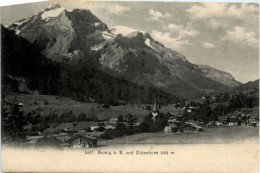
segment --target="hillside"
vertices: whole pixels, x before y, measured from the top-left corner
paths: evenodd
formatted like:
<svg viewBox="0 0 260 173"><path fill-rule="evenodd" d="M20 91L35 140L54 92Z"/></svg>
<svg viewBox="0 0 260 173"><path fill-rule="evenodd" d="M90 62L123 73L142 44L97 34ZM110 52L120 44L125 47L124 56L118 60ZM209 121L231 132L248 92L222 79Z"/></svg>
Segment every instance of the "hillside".
<svg viewBox="0 0 260 173"><path fill-rule="evenodd" d="M239 86L234 88L234 91L246 91L254 89L259 90L259 79L257 80L248 82Z"/></svg>

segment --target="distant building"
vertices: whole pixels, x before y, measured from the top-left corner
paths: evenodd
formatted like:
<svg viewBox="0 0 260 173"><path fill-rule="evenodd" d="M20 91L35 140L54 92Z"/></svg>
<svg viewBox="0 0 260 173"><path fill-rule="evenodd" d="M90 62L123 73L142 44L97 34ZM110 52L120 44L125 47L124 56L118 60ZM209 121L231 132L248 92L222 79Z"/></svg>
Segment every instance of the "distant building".
<svg viewBox="0 0 260 173"><path fill-rule="evenodd" d="M24 104L20 102L21 103L16 104L21 107L25 105Z"/></svg>
<svg viewBox="0 0 260 173"><path fill-rule="evenodd" d="M189 108L188 106L187 112L191 113L192 112L193 112L199 108L190 106Z"/></svg>
<svg viewBox="0 0 260 173"><path fill-rule="evenodd" d="M227 125L232 126L237 126L237 122L229 122L229 124Z"/></svg>
<svg viewBox="0 0 260 173"><path fill-rule="evenodd" d="M181 127L181 131L184 132L199 132L203 130L203 128L202 127L197 125L193 123L186 123L182 126Z"/></svg>
<svg viewBox="0 0 260 173"><path fill-rule="evenodd" d="M178 128L175 124L170 124L167 126L165 126L164 131L165 133L176 132L177 132Z"/></svg>
<svg viewBox="0 0 260 173"><path fill-rule="evenodd" d="M118 118L112 118L108 121L111 123L117 123L118 122Z"/></svg>
<svg viewBox="0 0 260 173"><path fill-rule="evenodd" d="M70 146L73 148L92 148L97 147L97 138L96 138L89 136L84 136L78 135L74 137L69 140L70 142Z"/></svg>
<svg viewBox="0 0 260 173"><path fill-rule="evenodd" d="M216 121L215 124L217 126L222 126L224 124L220 121Z"/></svg>
<svg viewBox="0 0 260 173"><path fill-rule="evenodd" d="M92 131L99 131L100 126L91 126L90 129Z"/></svg>
<svg viewBox="0 0 260 173"><path fill-rule="evenodd" d="M111 125L107 125L103 127L105 128L103 129L108 130L114 130L116 128Z"/></svg>

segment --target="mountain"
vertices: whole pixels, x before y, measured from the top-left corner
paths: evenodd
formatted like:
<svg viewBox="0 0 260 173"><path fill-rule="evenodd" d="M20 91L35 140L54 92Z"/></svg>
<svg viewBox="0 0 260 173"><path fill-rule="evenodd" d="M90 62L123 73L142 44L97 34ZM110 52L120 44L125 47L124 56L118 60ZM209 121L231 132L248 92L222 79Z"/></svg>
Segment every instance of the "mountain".
<svg viewBox="0 0 260 173"><path fill-rule="evenodd" d="M258 92L259 88L259 79L257 80L248 82L239 86L234 88L233 90L236 91L242 91L257 90Z"/></svg>
<svg viewBox="0 0 260 173"><path fill-rule="evenodd" d="M204 76L219 82L221 83L229 86L232 87L241 85L241 83L235 80L233 76L229 73L222 71L219 70L206 65L198 65L201 70L202 71Z"/></svg>
<svg viewBox="0 0 260 173"><path fill-rule="evenodd" d="M206 66L200 66L189 62L184 56L177 52L164 46L164 45L153 39L147 32L130 28L123 26L116 26L109 29L107 26L88 10L82 10L76 9L69 11L63 8L59 4L55 4L27 19L23 19L9 26L8 28L15 31L18 35L25 38L34 44L38 46L42 53L48 57L56 61L65 61L69 63L76 63L82 60L89 62L96 68L114 76L126 79L140 85L148 87L156 87L170 93L190 99L198 98L202 96L226 91L240 84L228 73Z"/></svg>
<svg viewBox="0 0 260 173"><path fill-rule="evenodd" d="M33 91L37 91L41 94L48 95L54 95L73 98L72 99L84 102L91 100L105 104L116 105L123 101L123 102L136 103L153 103L155 98L159 99L161 104L177 103L178 102L185 101L183 99L160 89L153 87L144 87L127 80L109 75L102 71L95 68L91 68L88 61L81 61L76 64L71 64L54 61L51 59L45 57L36 46L25 39L16 35L14 31L6 29L4 26L1 26L1 41L2 45L1 50L1 72L2 94L2 100L7 94L18 93L23 93L28 94ZM21 90L21 84L23 84L23 89Z"/></svg>
<svg viewBox="0 0 260 173"><path fill-rule="evenodd" d="M107 26L103 23L95 16L88 10L82 10L76 9L72 11L69 11L65 9L58 4L54 4L49 7L35 15L29 18L21 20L9 26L8 29L15 30L16 34L25 38L39 47L43 54L52 59L58 60L65 59L74 59L80 56L85 52L92 46L104 40L102 33L104 31L109 31Z"/></svg>
<svg viewBox="0 0 260 173"><path fill-rule="evenodd" d="M230 74L210 67L200 66L190 63L183 55L173 50L166 47L152 38L149 34L143 31L133 30L133 29L120 26L117 26L110 29L111 32L117 35L103 42L92 48L94 50L101 54L99 61L102 65L108 69L116 71L125 78L141 85L153 85L176 94L183 96L189 99L199 98L202 95L218 92L222 92L227 90L232 87L240 85Z"/></svg>

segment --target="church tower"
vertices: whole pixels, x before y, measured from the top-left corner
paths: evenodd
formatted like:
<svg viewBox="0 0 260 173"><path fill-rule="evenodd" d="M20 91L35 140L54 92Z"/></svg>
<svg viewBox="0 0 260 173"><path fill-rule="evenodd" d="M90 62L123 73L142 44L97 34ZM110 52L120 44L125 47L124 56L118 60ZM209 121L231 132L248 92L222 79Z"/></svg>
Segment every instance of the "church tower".
<svg viewBox="0 0 260 173"><path fill-rule="evenodd" d="M159 111L159 110L156 99L155 98L155 102L152 113L153 117L156 117L158 115Z"/></svg>

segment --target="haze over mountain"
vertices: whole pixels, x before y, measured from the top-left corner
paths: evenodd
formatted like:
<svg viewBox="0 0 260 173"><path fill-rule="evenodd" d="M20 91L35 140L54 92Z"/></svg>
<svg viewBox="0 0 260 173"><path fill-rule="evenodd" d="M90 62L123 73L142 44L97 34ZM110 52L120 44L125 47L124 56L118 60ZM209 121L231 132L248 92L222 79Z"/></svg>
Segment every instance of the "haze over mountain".
<svg viewBox="0 0 260 173"><path fill-rule="evenodd" d="M145 86L157 87L174 94L190 99L201 97L203 95L226 91L241 84L241 83L235 80L231 74L207 66L203 66L190 63L184 56L177 52L166 47L151 37L150 34L144 31L135 30L124 26L116 26L109 29L106 24L101 21L93 14L88 10L82 10L76 9L69 11L63 8L59 4L55 4L29 18L24 19L10 25L8 28L15 31L18 35L27 39L32 43L37 45L44 55L58 62L63 61L70 63L74 63L83 60L94 61L97 65L93 68L97 68L111 74L122 77L135 83ZM91 57L92 53L96 56Z"/></svg>

